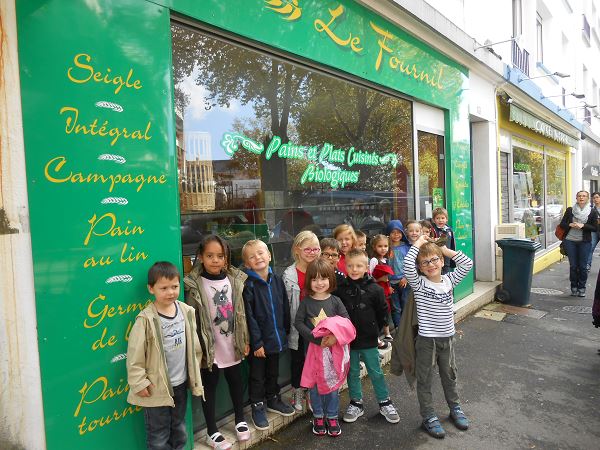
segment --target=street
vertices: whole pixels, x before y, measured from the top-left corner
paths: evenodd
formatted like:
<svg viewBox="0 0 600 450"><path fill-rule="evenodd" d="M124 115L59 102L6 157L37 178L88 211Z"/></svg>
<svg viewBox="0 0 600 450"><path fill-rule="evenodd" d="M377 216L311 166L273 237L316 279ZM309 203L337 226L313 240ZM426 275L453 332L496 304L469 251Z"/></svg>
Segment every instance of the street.
<svg viewBox="0 0 600 450"><path fill-rule="evenodd" d="M304 416L266 442L259 444L260 449L345 449L349 448L460 449L594 449L600 446L600 416L598 404L600 397L600 330L592 326L591 307L598 269L597 254L588 282L587 298L569 297L568 263L565 259L533 277L532 310L511 310L528 314L501 314L501 304L493 304L458 324L456 351L459 374L459 390L464 411L471 421L471 428L465 432L458 431L450 422L438 376L434 377L434 403L447 434L444 440L436 440L421 430L416 391L410 391L406 379L386 374L392 400L398 408L401 419L400 424L390 425L379 413L368 378L363 380L365 415L352 424L342 423L342 435L337 438L313 436L310 428L309 415ZM341 397L341 415L348 403L347 391Z"/></svg>

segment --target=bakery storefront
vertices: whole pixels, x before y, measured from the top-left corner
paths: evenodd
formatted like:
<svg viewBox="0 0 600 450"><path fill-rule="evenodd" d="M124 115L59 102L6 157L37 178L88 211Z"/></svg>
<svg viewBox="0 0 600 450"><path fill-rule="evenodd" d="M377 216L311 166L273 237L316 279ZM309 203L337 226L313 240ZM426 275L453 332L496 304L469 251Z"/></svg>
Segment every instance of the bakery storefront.
<svg viewBox="0 0 600 450"><path fill-rule="evenodd" d="M30 210L46 448L108 448L118 438L120 448L143 448L142 414L126 403L127 386L124 359L131 322L148 300L144 275L155 260L172 260L188 271L203 235L217 233L230 243L233 264L240 265L240 249L248 239L264 239L273 255L273 270L280 272L291 263L291 241L300 230L308 229L327 237L338 224L350 223L370 236L383 231L389 219L425 219L436 206L447 207L456 234L457 248L472 256L471 173L466 69L361 5L351 1L145 1L93 2L56 0L17 3L21 90ZM199 401L193 401L190 426L198 433L204 424ZM220 417L231 410L225 383L218 389ZM458 300L472 291L472 276L456 289ZM282 384L290 370L282 368Z"/></svg>

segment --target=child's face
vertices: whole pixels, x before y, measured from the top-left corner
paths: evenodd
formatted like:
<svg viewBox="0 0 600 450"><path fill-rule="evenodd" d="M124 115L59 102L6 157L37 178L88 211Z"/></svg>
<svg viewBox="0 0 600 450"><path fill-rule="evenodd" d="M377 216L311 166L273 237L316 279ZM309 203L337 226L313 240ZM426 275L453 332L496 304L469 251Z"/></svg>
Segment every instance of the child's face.
<svg viewBox="0 0 600 450"><path fill-rule="evenodd" d="M269 251L266 247L266 245L262 245L258 244L260 245L255 245L248 248L247 249L244 256L244 262L247 267L258 273L261 272L268 271L268 267L271 260L271 255Z"/></svg>
<svg viewBox="0 0 600 450"><path fill-rule="evenodd" d="M406 230L407 234L407 236L410 242L414 242L419 238L422 233L422 228L420 224L414 223L410 223L412 224L409 224Z"/></svg>
<svg viewBox="0 0 600 450"><path fill-rule="evenodd" d="M443 214L438 214L433 218L434 222L438 227L442 228L447 224L448 220L447 216Z"/></svg>
<svg viewBox="0 0 600 450"><path fill-rule="evenodd" d="M389 244L387 240L382 240L378 241L374 248L375 252L378 256L383 257L388 253L389 249Z"/></svg>
<svg viewBox="0 0 600 450"><path fill-rule="evenodd" d="M417 260L419 268L424 275L429 279L439 279L441 274L444 261L443 258L436 254L430 254L428 255L418 256Z"/></svg>
<svg viewBox="0 0 600 450"><path fill-rule="evenodd" d="M318 241L311 241L310 240L303 242L299 247L298 245L295 250L297 257L307 265L316 259L320 256L321 250Z"/></svg>
<svg viewBox="0 0 600 450"><path fill-rule="evenodd" d="M226 255L224 254L222 246L218 242L212 241L205 246L203 253L199 257L202 264L204 268L209 274L216 275L220 274L224 268L226 264Z"/></svg>
<svg viewBox="0 0 600 450"><path fill-rule="evenodd" d="M346 259L346 270L348 275L351 279L356 280L363 278L367 271L367 263L366 258L358 256L357 257Z"/></svg>
<svg viewBox="0 0 600 450"><path fill-rule="evenodd" d="M180 285L179 278L168 279L164 277L160 277L153 286L148 285L148 290L155 298L155 302L159 308L166 308L172 305L178 299L180 291Z"/></svg>
<svg viewBox="0 0 600 450"><path fill-rule="evenodd" d="M353 234L351 231L347 231L339 234L336 239L339 243L340 245L340 249L341 253L345 254L352 249L354 243L354 239Z"/></svg>
<svg viewBox="0 0 600 450"><path fill-rule="evenodd" d="M397 229L395 229L390 232L390 240L393 245L396 245L401 242L403 235L401 231Z"/></svg>
<svg viewBox="0 0 600 450"><path fill-rule="evenodd" d="M423 226L422 229L422 234L426 236L433 237L432 234L432 228Z"/></svg>
<svg viewBox="0 0 600 450"><path fill-rule="evenodd" d="M331 266L335 268L336 267L339 260L339 255L338 250L332 247L325 247L322 249L321 256L324 258L329 262Z"/></svg>
<svg viewBox="0 0 600 450"><path fill-rule="evenodd" d="M357 248L362 249L360 250L366 251L367 244L367 240L366 236L359 236L357 239Z"/></svg>
<svg viewBox="0 0 600 450"><path fill-rule="evenodd" d="M311 289L314 294L320 295L327 294L329 291L330 284L328 278L324 277L317 276L311 280Z"/></svg>

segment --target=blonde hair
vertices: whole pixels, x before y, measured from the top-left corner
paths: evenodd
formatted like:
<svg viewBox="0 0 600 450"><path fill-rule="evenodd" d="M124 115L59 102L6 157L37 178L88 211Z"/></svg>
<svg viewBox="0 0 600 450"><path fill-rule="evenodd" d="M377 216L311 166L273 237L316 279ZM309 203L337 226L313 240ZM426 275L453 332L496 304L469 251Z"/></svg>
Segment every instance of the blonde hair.
<svg viewBox="0 0 600 450"><path fill-rule="evenodd" d="M436 220L435 219L435 217L439 215L442 215L446 217L447 220L448 218L448 212L445 208L439 207L437 208L435 208L432 212L432 219Z"/></svg>
<svg viewBox="0 0 600 450"><path fill-rule="evenodd" d="M300 260L296 250L303 244L309 241L312 242L316 242L316 246L320 247L319 241L317 235L309 230L305 230L298 233L294 239L292 245L292 255L296 263Z"/></svg>
<svg viewBox="0 0 600 450"><path fill-rule="evenodd" d="M270 253L267 245L262 240L258 239L252 239L254 240L249 240L243 245L241 253L242 253L242 258L244 262L247 262L247 258L246 255L247 251L252 247L259 246L263 245L265 249Z"/></svg>
<svg viewBox="0 0 600 450"><path fill-rule="evenodd" d="M333 236L337 241L337 237L341 234L346 232L350 232L353 243L352 248L356 247L358 243L358 240L354 229L351 225L345 224L339 224L333 231Z"/></svg>
<svg viewBox="0 0 600 450"><path fill-rule="evenodd" d="M433 242L429 242L424 244L420 247L419 252L417 258L417 262L420 262L421 259L430 256L438 256L443 260L444 257L441 248Z"/></svg>

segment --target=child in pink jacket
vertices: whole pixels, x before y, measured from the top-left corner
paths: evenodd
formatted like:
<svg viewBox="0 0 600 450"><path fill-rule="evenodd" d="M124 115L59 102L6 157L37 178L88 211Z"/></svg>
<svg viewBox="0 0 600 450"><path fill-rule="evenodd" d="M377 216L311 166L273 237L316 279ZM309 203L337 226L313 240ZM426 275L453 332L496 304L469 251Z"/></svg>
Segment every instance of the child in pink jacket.
<svg viewBox="0 0 600 450"><path fill-rule="evenodd" d="M336 288L336 278L333 268L326 260L319 258L308 265L305 278L305 289L308 296L301 301L296 314L294 325L309 348L302 375L301 386L309 389L311 403L314 417L312 430L315 435L321 436L327 434L334 437L342 434L338 419L339 411L339 397L337 387L340 377L338 372L330 389L317 389L318 384L323 387L328 384L324 379L319 383L320 374L325 374L326 370L318 368L320 364L315 361L315 355L321 354L321 362L331 363L326 373L335 373L336 360L340 369L347 366L348 362L342 364L344 351L342 346L349 343L348 339L354 337L355 333L351 324L352 329L343 326L339 320L332 321L329 325L332 329L318 326L330 318L342 318L349 319L347 311L339 298L330 294ZM331 358L323 359L329 354ZM314 329L318 330L313 334Z"/></svg>

